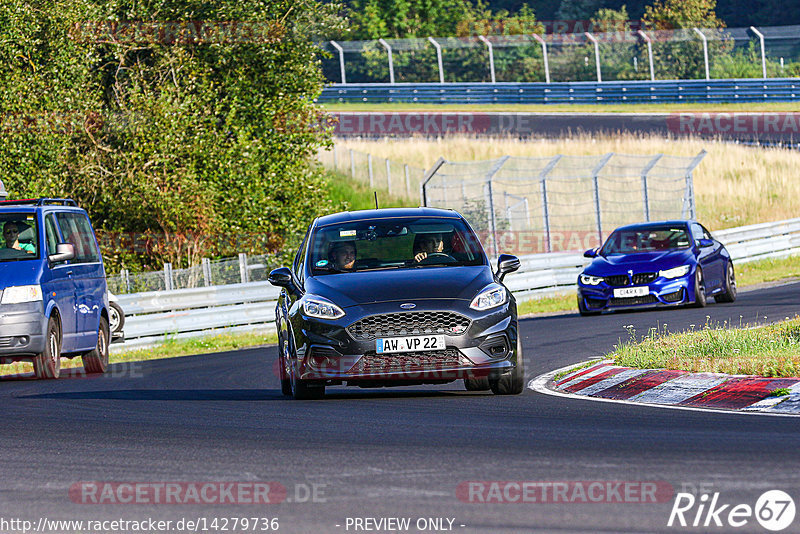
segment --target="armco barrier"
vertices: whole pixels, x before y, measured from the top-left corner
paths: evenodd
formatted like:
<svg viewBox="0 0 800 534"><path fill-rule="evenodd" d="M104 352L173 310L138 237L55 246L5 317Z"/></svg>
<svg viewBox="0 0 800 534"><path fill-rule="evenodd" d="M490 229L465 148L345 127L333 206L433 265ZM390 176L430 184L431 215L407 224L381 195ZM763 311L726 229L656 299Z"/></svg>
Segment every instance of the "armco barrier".
<svg viewBox="0 0 800 534"><path fill-rule="evenodd" d="M679 103L694 102L723 103L728 102L779 102L800 100L800 78L767 78L761 79L678 80L589 82L517 83L504 82L492 83L336 84L325 88L318 99L319 103L377 103L404 102L438 104L563 104Z"/></svg>
<svg viewBox="0 0 800 534"><path fill-rule="evenodd" d="M257 331L274 332L274 310L279 290L265 281L242 284L120 295L119 300L126 314L125 333L127 339L123 347L133 347L152 344L168 336L179 338L196 337L220 330L231 331ZM519 271L508 276L505 282L518 300L574 292L577 276L589 261L579 252L521 255L521 267ZM734 260L739 263L769 258L777 258L800 254L800 218L790 220L752 225L715 232L715 236L726 245Z"/></svg>

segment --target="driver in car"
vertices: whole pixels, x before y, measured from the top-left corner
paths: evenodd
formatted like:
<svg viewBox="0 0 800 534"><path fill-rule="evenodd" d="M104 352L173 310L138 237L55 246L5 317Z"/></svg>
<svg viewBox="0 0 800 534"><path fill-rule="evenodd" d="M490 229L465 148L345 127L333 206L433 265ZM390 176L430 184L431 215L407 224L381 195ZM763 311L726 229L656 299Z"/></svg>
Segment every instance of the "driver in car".
<svg viewBox="0 0 800 534"><path fill-rule="evenodd" d="M417 234L415 237L413 252L415 262L420 262L432 254L443 254L444 245L442 235L439 233L424 233L422 234Z"/></svg>
<svg viewBox="0 0 800 534"><path fill-rule="evenodd" d="M350 241L344 241L342 242L336 242L332 244L329 255L330 259L336 268L340 270L352 270L354 267L356 259L356 250L355 243Z"/></svg>
<svg viewBox="0 0 800 534"><path fill-rule="evenodd" d="M5 240L6 248L10 248L27 252L32 254L35 253L33 245L28 243L20 243L18 239L20 231L19 230L19 224L14 221L7 221L3 227L3 236Z"/></svg>

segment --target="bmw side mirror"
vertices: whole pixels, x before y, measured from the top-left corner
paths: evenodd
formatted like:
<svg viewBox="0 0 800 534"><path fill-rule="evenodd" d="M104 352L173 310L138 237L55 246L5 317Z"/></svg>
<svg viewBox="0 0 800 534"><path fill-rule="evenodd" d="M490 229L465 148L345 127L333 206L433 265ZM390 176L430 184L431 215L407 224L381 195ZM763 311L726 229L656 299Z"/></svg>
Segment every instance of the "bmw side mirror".
<svg viewBox="0 0 800 534"><path fill-rule="evenodd" d="M497 272L499 276L499 280L502 281L505 275L518 270L521 264L520 260L516 256L505 254L501 254L498 258L498 265Z"/></svg>
<svg viewBox="0 0 800 534"><path fill-rule="evenodd" d="M592 248L594 249L589 249L584 252L583 256L587 258L593 258L597 257L598 253L598 249L596 248Z"/></svg>
<svg viewBox="0 0 800 534"><path fill-rule="evenodd" d="M699 240L698 241L698 245L701 249L702 248L712 247L714 244L713 240L707 239L701 239Z"/></svg>
<svg viewBox="0 0 800 534"><path fill-rule="evenodd" d="M279 287L283 287L291 290L294 286L292 279L292 273L287 267L281 267L271 271L268 277L269 284Z"/></svg>
<svg viewBox="0 0 800 534"><path fill-rule="evenodd" d="M75 257L75 249L73 244L67 243L60 243L56 245L56 253L48 256L48 260L53 263L74 259Z"/></svg>

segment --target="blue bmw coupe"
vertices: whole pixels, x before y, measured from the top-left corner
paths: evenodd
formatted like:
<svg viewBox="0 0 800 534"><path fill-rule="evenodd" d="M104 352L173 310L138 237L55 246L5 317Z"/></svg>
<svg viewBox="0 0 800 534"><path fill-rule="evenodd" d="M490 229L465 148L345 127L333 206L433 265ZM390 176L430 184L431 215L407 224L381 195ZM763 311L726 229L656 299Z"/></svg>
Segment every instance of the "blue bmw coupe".
<svg viewBox="0 0 800 534"><path fill-rule="evenodd" d="M733 302L737 296L733 262L726 248L696 221L677 220L635 224L618 228L608 238L601 248L585 251L584 256L594 259L578 277L578 305L581 315L591 315L610 310L689 305L704 307L708 298L713 296L717 302Z"/></svg>

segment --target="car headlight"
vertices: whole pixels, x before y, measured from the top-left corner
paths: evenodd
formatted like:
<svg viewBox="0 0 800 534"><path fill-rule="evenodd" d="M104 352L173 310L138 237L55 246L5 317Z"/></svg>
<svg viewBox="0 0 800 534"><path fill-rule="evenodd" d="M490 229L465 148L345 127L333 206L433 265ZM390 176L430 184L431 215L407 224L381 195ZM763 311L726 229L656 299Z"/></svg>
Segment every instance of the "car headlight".
<svg viewBox="0 0 800 534"><path fill-rule="evenodd" d="M670 279L684 276L688 273L691 268L691 265L683 265L675 268L664 270L660 270L658 274L662 277Z"/></svg>
<svg viewBox="0 0 800 534"><path fill-rule="evenodd" d="M338 319L344 316L345 312L339 307L327 300L319 297L313 297L304 299L303 306L303 311L307 316L316 318L333 320Z"/></svg>
<svg viewBox="0 0 800 534"><path fill-rule="evenodd" d="M470 305L470 308L480 311L491 309L497 307L506 303L508 299L506 288L500 284L492 283L484 288L472 301Z"/></svg>
<svg viewBox="0 0 800 534"><path fill-rule="evenodd" d="M581 284L594 286L598 285L605 280L601 277L591 276L593 275L580 274L579 279Z"/></svg>
<svg viewBox="0 0 800 534"><path fill-rule="evenodd" d="M2 298L0 304L15 304L29 302L42 301L43 299L42 293L40 285L27 285L23 286L14 286L6 288L2 292Z"/></svg>

